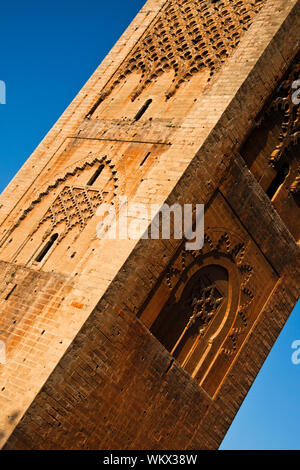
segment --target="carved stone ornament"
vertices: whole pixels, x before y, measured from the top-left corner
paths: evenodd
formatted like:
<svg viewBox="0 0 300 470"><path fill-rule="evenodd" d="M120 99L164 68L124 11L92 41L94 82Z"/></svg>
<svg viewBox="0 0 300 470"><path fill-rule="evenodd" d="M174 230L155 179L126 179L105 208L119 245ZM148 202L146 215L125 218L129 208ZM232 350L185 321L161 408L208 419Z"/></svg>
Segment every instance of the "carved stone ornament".
<svg viewBox="0 0 300 470"><path fill-rule="evenodd" d="M188 372L199 381L203 380L206 373L217 355L223 354L224 357L233 358L237 351L237 345L239 334L247 332L250 325L248 311L254 299L254 295L249 284L254 271L253 267L246 261L246 250L245 243L235 234L216 229L212 229L205 234L205 243L203 249L199 251L187 251L183 249L169 268L159 286L142 311L140 317L151 331Z"/></svg>
<svg viewBox="0 0 300 470"><path fill-rule="evenodd" d="M76 163L62 174L57 176L55 180L44 189L42 189L23 212L14 224L12 228L3 238L0 243L2 247L14 231L34 208L39 205L44 198L50 195L57 188L65 184L46 212L40 220L33 228L31 235L33 234L47 221L51 221L51 227L44 233L43 240L49 236L58 225L65 223L65 229L60 236L60 240L70 231L76 226L82 231L91 217L93 217L98 207L103 201L104 193L100 190L86 186L79 186L70 184L66 184L70 178L78 175L87 169L102 165L110 169L110 177L112 184L111 191L117 191L119 183L115 166L106 156L102 157L92 157ZM113 192L112 197L116 195Z"/></svg>
<svg viewBox="0 0 300 470"><path fill-rule="evenodd" d="M114 76L103 90L96 104L100 104L114 89L121 82L130 74L134 72L141 75L139 83L132 95L132 100L136 99L142 92L148 84L152 83L157 77L166 71L174 71L174 78L172 83L165 93L167 99L173 96L182 83L186 81L193 75L205 68L209 68L211 76L215 73L232 53L239 43L243 34L250 27L254 16L258 13L266 0L222 0L214 2L210 0L168 0L152 24L137 44L132 50Z"/></svg>
<svg viewBox="0 0 300 470"><path fill-rule="evenodd" d="M272 113L276 112L282 116L281 121L281 129L279 137L279 141L274 150L269 157L269 162L272 167L276 167L276 165L284 159L288 159L290 154L289 151L299 143L300 137L300 105L296 99L297 90L295 89L295 85L300 79L300 54L298 54L295 59L286 76L276 91L275 96L273 96L271 102L264 111L261 116L259 124L267 120ZM300 189L300 165L298 162L297 175L289 189L292 194L298 193ZM299 156L296 155L297 159L299 163Z"/></svg>

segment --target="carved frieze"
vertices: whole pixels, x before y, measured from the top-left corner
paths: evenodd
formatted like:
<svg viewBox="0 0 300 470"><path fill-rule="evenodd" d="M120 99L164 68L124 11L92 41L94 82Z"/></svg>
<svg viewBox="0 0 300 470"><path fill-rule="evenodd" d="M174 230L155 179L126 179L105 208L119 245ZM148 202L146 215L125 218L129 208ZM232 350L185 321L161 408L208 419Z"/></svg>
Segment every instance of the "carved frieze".
<svg viewBox="0 0 300 470"><path fill-rule="evenodd" d="M243 34L250 26L254 17L259 11L266 0L222 0L214 2L210 0L168 0L166 4L142 38L132 50L114 76L103 90L98 101L97 105L107 97L119 83L126 79L126 76L134 72L140 74L140 80L132 95L132 100L139 96L145 87L166 71L174 71L174 78L172 83L165 93L167 99L173 96L182 83L203 69L208 67L211 76L215 73L232 53L239 43Z"/></svg>

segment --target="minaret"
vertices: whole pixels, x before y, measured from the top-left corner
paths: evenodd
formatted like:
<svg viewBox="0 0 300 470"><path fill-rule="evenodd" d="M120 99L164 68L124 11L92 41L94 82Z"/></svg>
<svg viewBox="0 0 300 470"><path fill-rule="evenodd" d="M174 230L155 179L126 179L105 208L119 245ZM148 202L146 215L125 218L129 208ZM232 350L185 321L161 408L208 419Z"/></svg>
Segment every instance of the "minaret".
<svg viewBox="0 0 300 470"><path fill-rule="evenodd" d="M217 449L299 296L299 244L300 237L299 182L299 110L295 82L300 79L300 48L297 40L300 26L300 0L148 0L128 29L2 194L0 208L1 317L0 340L5 346L5 363L0 364L0 440L4 449ZM100 211L103 206L121 211L120 201L145 207L205 204L204 246L188 251L185 238L99 237ZM136 213L129 216L130 221L145 228L151 221Z"/></svg>

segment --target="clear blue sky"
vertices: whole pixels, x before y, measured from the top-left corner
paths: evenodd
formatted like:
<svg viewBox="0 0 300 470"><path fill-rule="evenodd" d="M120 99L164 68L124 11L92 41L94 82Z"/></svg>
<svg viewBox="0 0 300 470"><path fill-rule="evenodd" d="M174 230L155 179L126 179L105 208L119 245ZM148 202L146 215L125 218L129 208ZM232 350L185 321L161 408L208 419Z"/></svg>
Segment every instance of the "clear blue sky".
<svg viewBox="0 0 300 470"><path fill-rule="evenodd" d="M0 18L0 79L7 83L7 105L0 105L0 190L4 188L48 131L96 68L144 3L144 0L115 0L111 2L96 0L43 0L11 0L7 2L2 2ZM222 449L300 449L299 425L300 419L300 366L293 365L291 361L292 350L291 345L294 340L300 339L300 306L298 305L291 317L262 369L222 444Z"/></svg>

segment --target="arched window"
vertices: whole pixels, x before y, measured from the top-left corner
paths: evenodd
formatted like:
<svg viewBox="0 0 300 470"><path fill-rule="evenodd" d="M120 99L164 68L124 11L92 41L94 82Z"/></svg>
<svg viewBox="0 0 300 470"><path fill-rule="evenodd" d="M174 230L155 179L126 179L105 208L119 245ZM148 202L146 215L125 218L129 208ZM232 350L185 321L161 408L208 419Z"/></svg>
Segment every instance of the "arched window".
<svg viewBox="0 0 300 470"><path fill-rule="evenodd" d="M51 236L51 237L45 245L39 254L36 259L36 262L41 262L45 257L50 250L54 244L58 237L58 234L56 233Z"/></svg>
<svg viewBox="0 0 300 470"><path fill-rule="evenodd" d="M277 192L284 182L286 178L289 173L290 168L288 163L284 163L279 169L277 173L269 187L266 192L270 199L272 200L276 194Z"/></svg>
<svg viewBox="0 0 300 470"><path fill-rule="evenodd" d="M224 317L228 301L228 273L223 267L215 265L210 265L201 269L195 274L191 278L184 288L178 300L169 300L161 312L152 326L151 331L174 357L192 374L194 367L198 361L201 355L200 351L204 351L211 334L222 321ZM195 350L198 349L196 361L191 358ZM177 297L178 293L174 295Z"/></svg>

